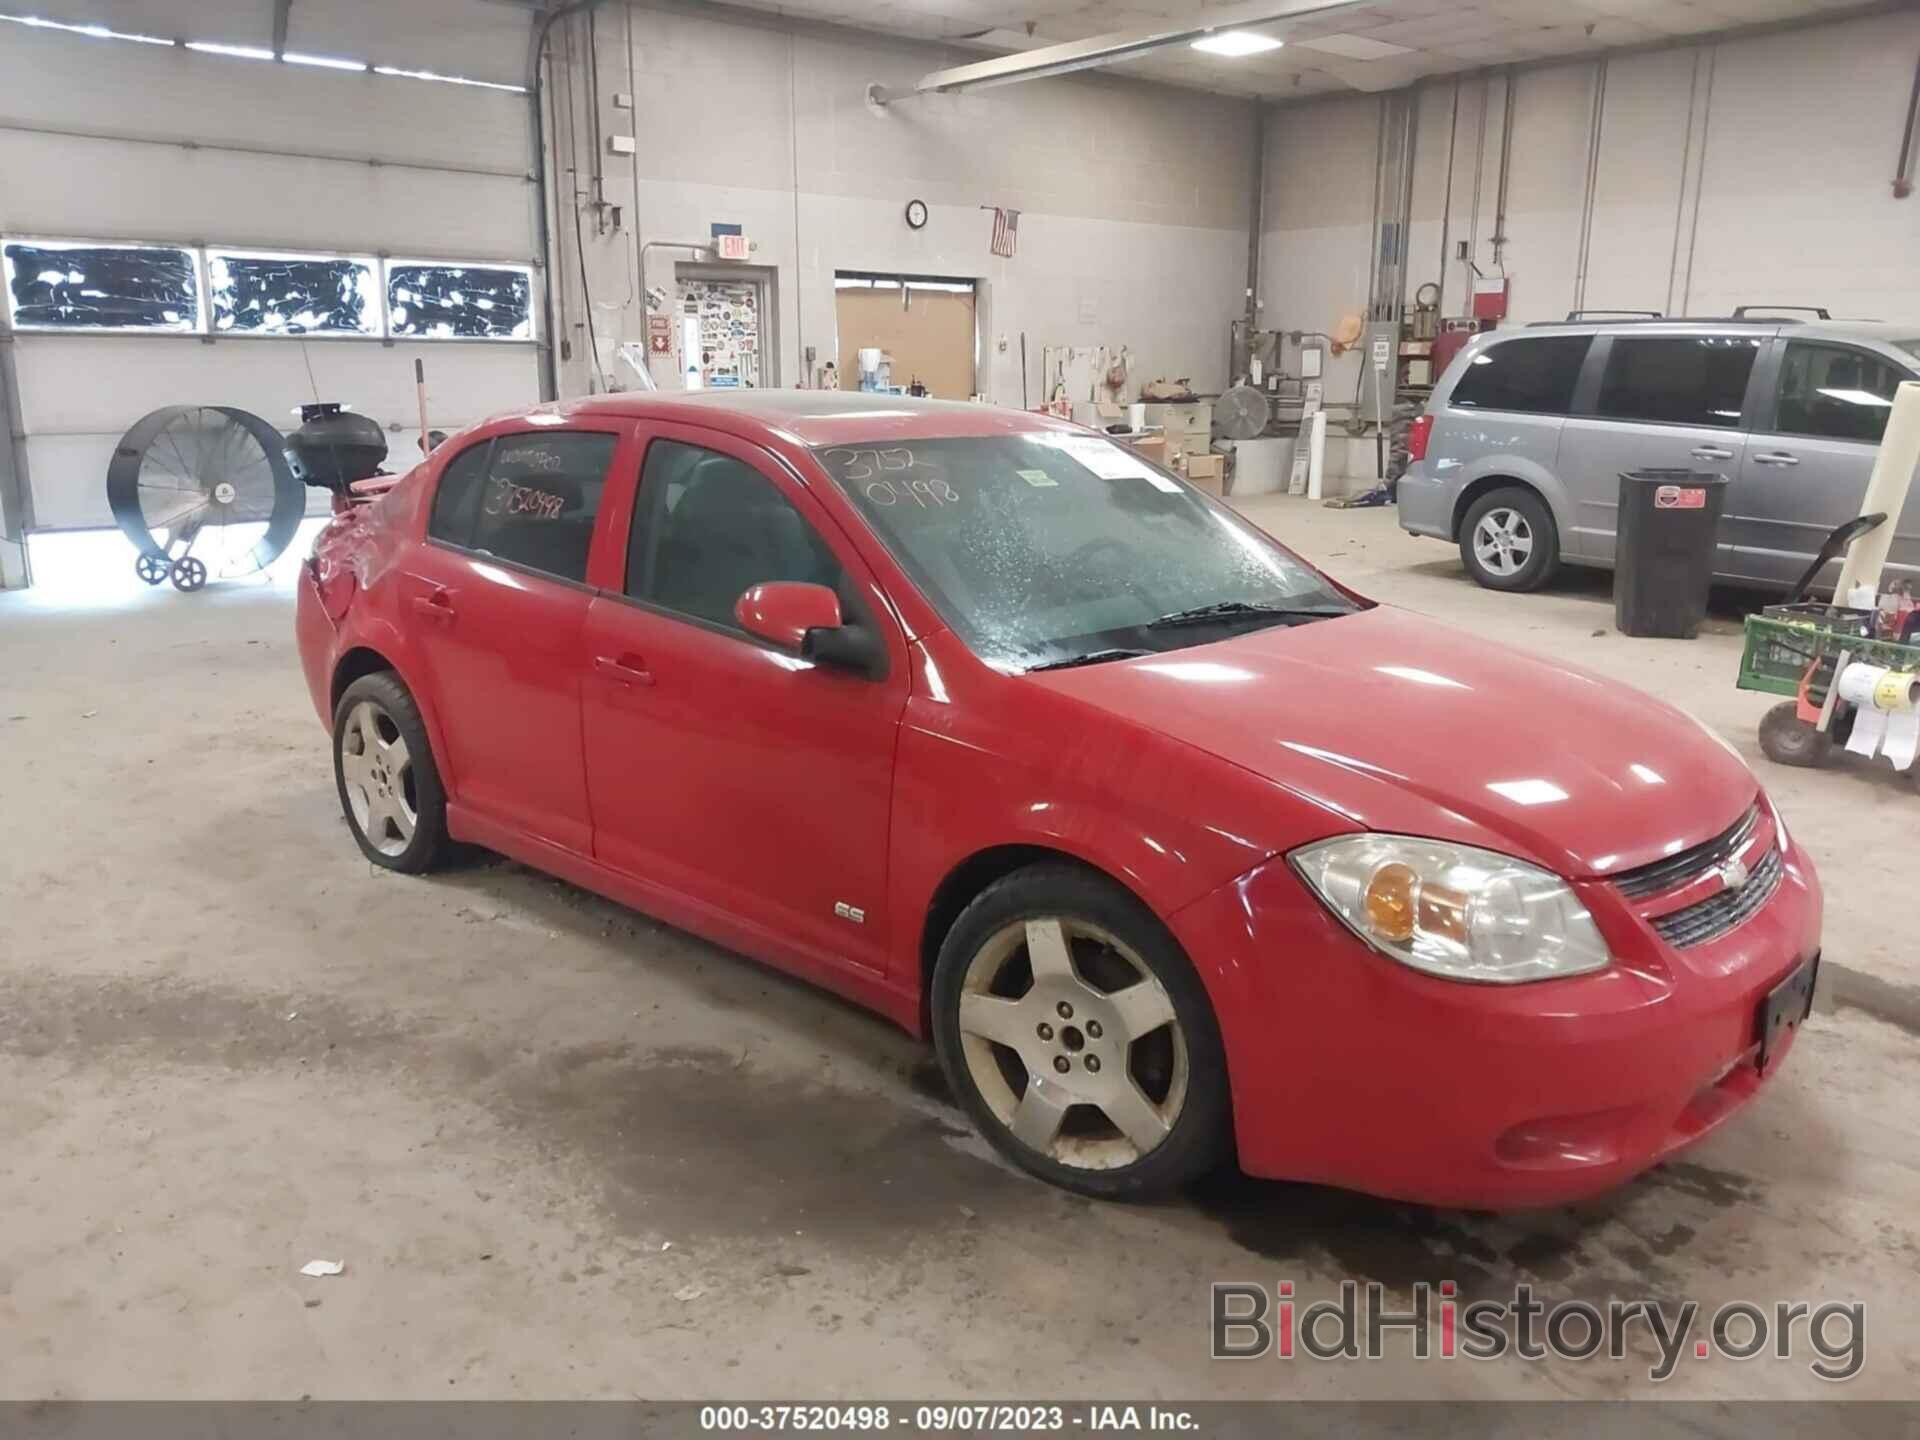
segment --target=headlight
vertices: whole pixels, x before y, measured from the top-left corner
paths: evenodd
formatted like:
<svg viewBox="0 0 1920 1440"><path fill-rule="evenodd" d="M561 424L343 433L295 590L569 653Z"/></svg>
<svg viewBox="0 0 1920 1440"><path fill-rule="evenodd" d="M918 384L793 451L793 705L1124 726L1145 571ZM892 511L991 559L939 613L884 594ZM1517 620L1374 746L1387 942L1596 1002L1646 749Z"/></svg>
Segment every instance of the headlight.
<svg viewBox="0 0 1920 1440"><path fill-rule="evenodd" d="M1337 916L1371 947L1413 968L1448 979L1488 983L1514 983L1581 974L1604 968L1611 957L1590 915L1562 878L1504 855L1470 847L1410 837L1364 834L1318 842L1291 853L1290 863Z"/></svg>

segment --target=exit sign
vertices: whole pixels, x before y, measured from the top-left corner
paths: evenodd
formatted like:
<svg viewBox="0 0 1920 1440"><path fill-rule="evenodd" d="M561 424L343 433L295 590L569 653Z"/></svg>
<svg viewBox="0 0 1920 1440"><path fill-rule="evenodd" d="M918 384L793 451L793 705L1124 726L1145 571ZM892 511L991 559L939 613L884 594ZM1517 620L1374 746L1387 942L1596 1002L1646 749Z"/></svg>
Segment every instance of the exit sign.
<svg viewBox="0 0 1920 1440"><path fill-rule="evenodd" d="M749 258L750 242L744 234L733 233L714 236L717 255L721 260L743 261Z"/></svg>

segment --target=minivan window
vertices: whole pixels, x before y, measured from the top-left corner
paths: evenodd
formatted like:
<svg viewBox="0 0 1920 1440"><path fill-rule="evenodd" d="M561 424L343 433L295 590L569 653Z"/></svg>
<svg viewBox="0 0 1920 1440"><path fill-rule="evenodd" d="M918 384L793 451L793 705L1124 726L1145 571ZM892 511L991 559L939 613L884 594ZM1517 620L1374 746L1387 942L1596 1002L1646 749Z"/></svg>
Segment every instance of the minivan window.
<svg viewBox="0 0 1920 1440"><path fill-rule="evenodd" d="M1519 338L1494 344L1472 357L1448 401L1454 407L1563 415L1570 409L1575 386L1592 338L1588 335Z"/></svg>
<svg viewBox="0 0 1920 1440"><path fill-rule="evenodd" d="M1740 424L1747 384L1761 341L1759 337L1723 336L1614 337L1596 412L1605 418L1737 429Z"/></svg>
<svg viewBox="0 0 1920 1440"><path fill-rule="evenodd" d="M1778 387L1774 428L1781 433L1876 443L1882 438L1898 384L1910 377L1893 366L1850 348L1793 341L1787 346Z"/></svg>

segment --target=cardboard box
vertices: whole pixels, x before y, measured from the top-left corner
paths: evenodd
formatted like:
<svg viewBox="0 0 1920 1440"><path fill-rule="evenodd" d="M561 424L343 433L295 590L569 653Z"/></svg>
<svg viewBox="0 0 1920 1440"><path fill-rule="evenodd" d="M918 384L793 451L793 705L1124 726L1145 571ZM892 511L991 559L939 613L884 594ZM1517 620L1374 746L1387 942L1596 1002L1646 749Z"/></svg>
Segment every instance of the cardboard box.
<svg viewBox="0 0 1920 1440"><path fill-rule="evenodd" d="M1167 462L1165 437L1160 433L1131 437L1125 442L1146 460L1158 465L1165 466Z"/></svg>
<svg viewBox="0 0 1920 1440"><path fill-rule="evenodd" d="M1187 455L1185 462L1186 478L1196 487L1216 496L1224 497L1225 458L1214 453L1205 455Z"/></svg>

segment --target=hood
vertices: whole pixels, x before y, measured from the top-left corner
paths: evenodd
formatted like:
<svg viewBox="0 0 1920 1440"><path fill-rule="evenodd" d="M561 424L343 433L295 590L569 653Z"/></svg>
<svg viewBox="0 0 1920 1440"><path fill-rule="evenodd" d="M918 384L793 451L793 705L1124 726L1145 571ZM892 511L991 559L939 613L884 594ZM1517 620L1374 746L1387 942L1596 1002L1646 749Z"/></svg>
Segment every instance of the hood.
<svg viewBox="0 0 1920 1440"><path fill-rule="evenodd" d="M1162 655L1033 675L1029 680L1182 741L1281 785L1361 829L1424 835L1513 853L1573 878L1607 875L1655 860L1723 831L1753 800L1759 786L1743 760L1684 713L1635 689L1549 660L1516 654L1404 611L1382 606L1339 619L1263 630Z"/></svg>

